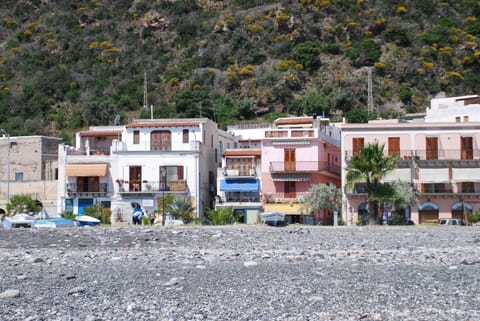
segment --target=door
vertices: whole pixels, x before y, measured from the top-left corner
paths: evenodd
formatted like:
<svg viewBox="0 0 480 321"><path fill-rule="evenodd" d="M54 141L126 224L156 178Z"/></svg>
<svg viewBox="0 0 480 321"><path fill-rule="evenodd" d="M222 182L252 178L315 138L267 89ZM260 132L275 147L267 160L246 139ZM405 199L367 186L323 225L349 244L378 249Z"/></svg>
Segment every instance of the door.
<svg viewBox="0 0 480 321"><path fill-rule="evenodd" d="M426 159L429 160L434 160L438 159L438 139L435 137L427 137L426 140Z"/></svg>
<svg viewBox="0 0 480 321"><path fill-rule="evenodd" d="M357 156L360 154L361 150L364 146L364 138L362 137L356 137L352 139L352 156Z"/></svg>
<svg viewBox="0 0 480 321"><path fill-rule="evenodd" d="M296 182L294 181L286 181L284 185L285 187L285 191L284 189L285 194L285 198L296 198Z"/></svg>
<svg viewBox="0 0 480 321"><path fill-rule="evenodd" d="M141 191L142 173L141 166L130 166L129 171L129 191Z"/></svg>
<svg viewBox="0 0 480 321"><path fill-rule="evenodd" d="M395 156L399 157L400 155L400 138L398 137L389 137L388 140L388 155L391 156L395 155Z"/></svg>
<svg viewBox="0 0 480 321"><path fill-rule="evenodd" d="M464 160L469 160L473 159L473 141L472 137L461 137L461 159Z"/></svg>
<svg viewBox="0 0 480 321"><path fill-rule="evenodd" d="M78 201L78 215L83 215L84 211L84 208L93 206L93 199L91 198L79 198Z"/></svg>
<svg viewBox="0 0 480 321"><path fill-rule="evenodd" d="M284 152L284 157L285 171L295 171L296 169L296 160L295 149L285 149Z"/></svg>
<svg viewBox="0 0 480 321"><path fill-rule="evenodd" d="M151 147L150 147L152 151L170 151L171 149L171 135L170 131L162 130L158 131L153 131L151 134Z"/></svg>

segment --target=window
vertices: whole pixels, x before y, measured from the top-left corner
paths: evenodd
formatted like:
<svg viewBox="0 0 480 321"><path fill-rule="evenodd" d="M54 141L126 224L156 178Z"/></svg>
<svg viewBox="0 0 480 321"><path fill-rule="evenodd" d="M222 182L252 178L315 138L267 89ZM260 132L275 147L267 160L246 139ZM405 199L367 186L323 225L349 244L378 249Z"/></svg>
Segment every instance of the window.
<svg viewBox="0 0 480 321"><path fill-rule="evenodd" d="M76 184L77 188L77 192L81 193L92 192L98 192L100 191L99 182L99 177L97 176L91 176L87 177L86 176L82 177L77 177Z"/></svg>
<svg viewBox="0 0 480 321"><path fill-rule="evenodd" d="M189 130L187 129L183 129L183 143L188 143L189 141Z"/></svg>
<svg viewBox="0 0 480 321"><path fill-rule="evenodd" d="M166 130L160 130L158 131L152 131L151 136L151 150L154 151L170 151L171 149L171 132Z"/></svg>
<svg viewBox="0 0 480 321"><path fill-rule="evenodd" d="M364 145L364 138L362 137L354 137L352 140L352 149L353 155L351 156L357 156L361 153L360 152Z"/></svg>
<svg viewBox="0 0 480 321"><path fill-rule="evenodd" d="M19 182L22 181L23 181L24 177L24 173L22 172L16 172L15 175L15 181Z"/></svg>
<svg viewBox="0 0 480 321"><path fill-rule="evenodd" d="M469 116L464 116L463 119L464 122L469 122Z"/></svg>
<svg viewBox="0 0 480 321"><path fill-rule="evenodd" d="M459 123L461 122L461 117L457 116L455 119L456 122Z"/></svg>
<svg viewBox="0 0 480 321"><path fill-rule="evenodd" d="M160 182L160 189L165 188L166 191L185 191L184 172L184 166L162 166L159 168Z"/></svg>
<svg viewBox="0 0 480 321"><path fill-rule="evenodd" d="M139 144L140 142L140 131L138 130L134 130L133 135L133 144Z"/></svg>
<svg viewBox="0 0 480 321"><path fill-rule="evenodd" d="M472 182L462 182L462 193L473 193L475 192L474 183Z"/></svg>

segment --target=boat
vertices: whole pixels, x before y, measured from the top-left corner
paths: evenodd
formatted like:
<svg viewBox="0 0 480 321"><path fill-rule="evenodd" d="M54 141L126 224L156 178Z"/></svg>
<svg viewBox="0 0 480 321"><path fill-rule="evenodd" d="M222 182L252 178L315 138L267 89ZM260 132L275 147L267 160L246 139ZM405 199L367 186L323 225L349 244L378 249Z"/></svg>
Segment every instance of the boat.
<svg viewBox="0 0 480 321"><path fill-rule="evenodd" d="M96 218L90 216L84 215L80 215L75 218L75 221L78 226L96 226L100 225L100 220Z"/></svg>
<svg viewBox="0 0 480 321"><path fill-rule="evenodd" d="M52 218L38 219L33 222L32 227L39 228L66 228L75 226L74 222L72 220L60 217L61 218Z"/></svg>
<svg viewBox="0 0 480 321"><path fill-rule="evenodd" d="M15 215L11 216L5 218L3 222L3 227L6 228L30 228L32 225L35 219L31 215L24 213L20 213Z"/></svg>
<svg viewBox="0 0 480 321"><path fill-rule="evenodd" d="M285 214L278 212L263 212L265 213L260 213L260 218L263 224L265 224L273 226L282 226L286 224L285 219Z"/></svg>

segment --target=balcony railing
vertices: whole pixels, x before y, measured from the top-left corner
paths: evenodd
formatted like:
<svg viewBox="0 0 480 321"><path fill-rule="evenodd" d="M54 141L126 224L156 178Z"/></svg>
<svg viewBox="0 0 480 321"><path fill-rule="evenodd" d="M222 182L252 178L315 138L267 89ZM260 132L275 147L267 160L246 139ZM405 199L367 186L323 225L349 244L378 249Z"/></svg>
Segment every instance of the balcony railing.
<svg viewBox="0 0 480 321"><path fill-rule="evenodd" d="M98 156L110 155L110 148L90 148L88 154L86 149L68 149L67 151L67 155L70 156L85 156L90 155L88 156L93 156L100 155Z"/></svg>
<svg viewBox="0 0 480 321"><path fill-rule="evenodd" d="M270 204L282 204L297 203L301 203L304 197L310 193L306 192L291 192L285 193L267 193L264 195L265 201L265 203Z"/></svg>
<svg viewBox="0 0 480 321"><path fill-rule="evenodd" d="M385 156L392 155L397 155L399 158L399 160L476 160L480 159L480 149L476 150L444 149L438 151L424 150L401 150L397 152L389 152L385 149L384 154ZM354 154L351 150L349 151L345 151L345 157L346 161L350 161L353 156L359 155L359 152Z"/></svg>
<svg viewBox="0 0 480 321"><path fill-rule="evenodd" d="M270 166L269 168L270 172L275 173L281 173L304 172L319 172L326 171L338 175L341 173L341 168L338 166L327 162L311 161L298 161L294 162L270 162Z"/></svg>
<svg viewBox="0 0 480 321"><path fill-rule="evenodd" d="M256 170L255 166L239 166L235 167L224 167L223 170L223 175L226 176L256 176Z"/></svg>
<svg viewBox="0 0 480 321"><path fill-rule="evenodd" d="M106 196L109 191L109 187L108 183L101 183L97 185L94 184L85 186L81 189L76 187L78 187L79 186L75 183L68 183L67 186L67 194L71 196Z"/></svg>
<svg viewBox="0 0 480 321"><path fill-rule="evenodd" d="M187 189L186 180L169 180L166 185L161 181L149 181L145 180L141 181L127 181L119 179L115 182L119 185L119 189L121 193L136 193L140 192L147 193L158 192L162 192L164 187L165 186L164 192L185 192Z"/></svg>

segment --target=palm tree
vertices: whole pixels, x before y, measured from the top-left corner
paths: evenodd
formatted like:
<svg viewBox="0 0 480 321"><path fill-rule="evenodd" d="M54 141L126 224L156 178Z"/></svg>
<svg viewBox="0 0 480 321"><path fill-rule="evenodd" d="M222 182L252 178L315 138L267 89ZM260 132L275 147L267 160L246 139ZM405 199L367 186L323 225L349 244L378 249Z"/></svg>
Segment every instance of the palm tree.
<svg viewBox="0 0 480 321"><path fill-rule="evenodd" d="M172 217L179 218L185 222L191 219L191 215L194 210L193 206L192 206L191 202L189 202L187 198L175 198L172 202L168 207L170 213Z"/></svg>
<svg viewBox="0 0 480 321"><path fill-rule="evenodd" d="M381 188L380 179L387 173L396 168L397 156L394 155L390 156L384 156L384 144L380 145L378 143L374 143L362 148L359 154L352 157L350 164L347 168L347 174L346 178L347 182L347 186L352 187L355 183L364 182L366 186L368 209L370 220L378 221L378 200L376 200L375 194L379 192Z"/></svg>

